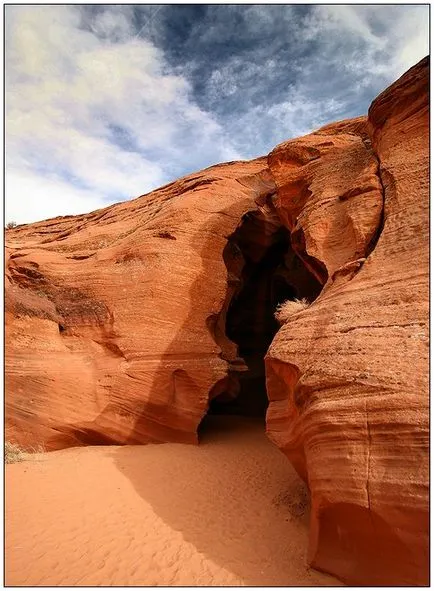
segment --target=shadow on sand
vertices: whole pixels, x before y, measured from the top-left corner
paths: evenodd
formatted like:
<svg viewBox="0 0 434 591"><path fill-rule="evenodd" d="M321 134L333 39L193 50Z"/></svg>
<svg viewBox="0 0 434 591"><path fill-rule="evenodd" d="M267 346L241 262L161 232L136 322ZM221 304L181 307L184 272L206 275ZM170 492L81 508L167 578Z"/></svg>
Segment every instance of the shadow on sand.
<svg viewBox="0 0 434 591"><path fill-rule="evenodd" d="M325 584L325 576L307 569L306 560L308 522L307 496L305 487L286 458L266 437L264 417L210 416L201 423L201 445L197 447L176 444L146 445L134 456L124 448L116 449L113 456L116 466L130 481L137 492L164 522L173 529L182 532L184 539L217 564L237 576L247 585L306 585ZM167 390L168 375L176 369L176 360L168 364L168 360L184 349L197 315L196 303L204 288L204 283L213 279L213 263L210 255L215 249L216 235L227 239L240 222L243 214L251 204L251 200L242 200L218 215L216 224L205 227L196 237L202 260L202 271L190 290L191 311L185 323L173 340L154 379L152 392ZM230 270L227 262L227 290L222 312L214 318L207 318L208 326L225 359L236 357L236 349L225 335L226 309L237 288L231 283ZM176 396L199 396L203 384L196 380L198 366L196 361L195 370L178 380ZM155 410L148 403L136 424L133 439L139 439ZM214 354L199 361L205 374L210 372L206 364L213 363ZM196 428L207 409L205 405L202 417L191 416L190 428Z"/></svg>
<svg viewBox="0 0 434 591"><path fill-rule="evenodd" d="M208 418L209 424L200 446L196 447L179 444L151 444L138 448L134 455L129 447L115 448L113 458L118 469L132 484L139 495L170 528L183 534L183 538L214 563L235 575L246 585L304 585L327 584L327 577L306 568L308 520L307 494L303 484L288 461L266 437L261 420L256 418L212 416Z"/></svg>

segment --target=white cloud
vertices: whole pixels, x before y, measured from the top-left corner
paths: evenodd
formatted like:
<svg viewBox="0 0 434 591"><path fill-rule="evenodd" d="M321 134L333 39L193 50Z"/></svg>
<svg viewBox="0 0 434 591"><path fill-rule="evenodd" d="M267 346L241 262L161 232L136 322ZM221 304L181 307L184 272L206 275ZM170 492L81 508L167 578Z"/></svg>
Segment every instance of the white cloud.
<svg viewBox="0 0 434 591"><path fill-rule="evenodd" d="M356 7L348 5L318 5L315 8L309 21L308 32L312 37L334 34L340 31L341 33L353 35L361 38L377 48L384 46L384 41L373 33L366 19L366 12L362 11L364 7Z"/></svg>
<svg viewBox="0 0 434 591"><path fill-rule="evenodd" d="M257 39L257 44L250 44L247 52L236 52L215 65L205 84L207 100L221 112L232 135L233 141L243 153L251 157L268 152L280 141L306 133L335 120L366 114L372 100L384 89L428 53L428 6L387 6L313 5L302 16L294 6L269 6L237 7L238 17L234 22L242 21L245 25L239 34L248 40ZM224 19L209 31L205 27L202 35L212 44L218 31L226 25L225 36L237 35L237 25L230 26L229 13L225 12ZM223 107L228 103L230 107L225 113Z"/></svg>
<svg viewBox="0 0 434 591"><path fill-rule="evenodd" d="M98 36L102 36L112 41L117 41L124 40L135 35L135 31L132 22L132 7L127 5L115 7L118 9L116 10L107 10L97 15L92 24L92 31L96 33Z"/></svg>
<svg viewBox="0 0 434 591"><path fill-rule="evenodd" d="M323 51L335 61L340 61L346 64L347 68L363 69L367 77L387 75L392 81L429 53L429 7L425 5L353 5L320 5L315 7L312 13L305 21L305 38L320 40ZM347 39L352 43L347 45L349 53L336 52L336 48Z"/></svg>
<svg viewBox="0 0 434 591"><path fill-rule="evenodd" d="M411 7L406 7L405 15L397 24L394 34L397 41L397 49L393 64L396 76L402 75L408 69L429 54L429 17L428 6L415 6Z"/></svg>
<svg viewBox="0 0 434 591"><path fill-rule="evenodd" d="M287 100L270 105L260 105L252 109L233 122L235 136L241 138L240 143L240 149L250 150L252 146L260 146L265 140L269 139L269 150L273 149L275 145L288 139L302 136L313 131L326 124L339 119L338 115L344 104L332 98L317 100L312 96L305 94L302 87L298 88L294 86L288 90ZM241 142L245 142L244 147Z"/></svg>
<svg viewBox="0 0 434 591"><path fill-rule="evenodd" d="M193 21L187 40L182 43L189 58L172 69L162 50L143 38L158 20L155 14L169 14L162 7L152 6L148 15L140 11L141 34L136 31L133 6L106 6L93 12L91 18L76 6L6 6L6 114L7 206L17 221L36 219L82 210L139 195L184 174L218 162L263 155L281 141L302 134L337 119L364 113L375 96L428 52L428 6L313 5L301 13L296 6L216 6L207 8L205 20ZM165 29L163 17L158 24L159 38L170 46L170 26ZM201 95L195 98L190 80L199 81Z"/></svg>
<svg viewBox="0 0 434 591"><path fill-rule="evenodd" d="M6 222L14 221L19 224L55 217L59 215L71 215L89 212L109 205L102 194L79 189L55 177L42 177L27 171L10 169L6 177L6 192L9 196L6 202L5 217Z"/></svg>
<svg viewBox="0 0 434 591"><path fill-rule="evenodd" d="M133 28L127 17L128 12L115 15L106 11L94 22L94 29L105 38L80 28L79 10L70 6L7 6L6 71L6 127L7 175L14 175L7 185L6 200L12 203L17 220L31 212L35 219L43 219L47 211L54 215L63 214L67 208L71 209L73 194L82 208L92 194L101 195L99 199L120 200L146 192L182 173L220 161L239 157L220 127L209 114L199 109L192 98L190 85L183 76L171 74L162 52L148 42L133 36ZM49 207L40 211L30 204L33 195L31 183L36 183L39 192L45 179L49 188ZM52 188L59 183L70 190L60 192L54 201ZM25 178L25 187L20 188L18 178ZM53 175L58 179L53 185Z"/></svg>

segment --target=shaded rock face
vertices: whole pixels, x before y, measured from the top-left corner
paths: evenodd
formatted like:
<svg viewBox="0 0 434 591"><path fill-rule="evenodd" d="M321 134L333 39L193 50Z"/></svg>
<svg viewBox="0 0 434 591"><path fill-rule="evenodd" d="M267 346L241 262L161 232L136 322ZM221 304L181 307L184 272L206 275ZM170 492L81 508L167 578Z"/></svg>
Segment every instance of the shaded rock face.
<svg viewBox="0 0 434 591"><path fill-rule="evenodd" d="M263 157L254 161L219 165L180 180L146 196L86 215L60 218L17 228L7 234L6 275L6 337L7 341L6 378L6 437L25 446L42 445L49 450L73 445L109 443L142 443L152 441L196 442L198 426L208 407L209 394L215 385L227 376L230 363L237 359L237 346L224 335L220 338L214 320L220 317L227 298L228 272L222 254L245 213L256 208L255 201L275 188Z"/></svg>
<svg viewBox="0 0 434 591"><path fill-rule="evenodd" d="M277 306L285 300L303 296L312 301L321 291L321 285L296 256L292 248L290 234L280 221L273 206L266 203L276 195L267 195L264 204L259 203L258 210L246 213L236 231L228 239L223 255L228 275L228 292L224 307L217 320L219 332L215 332L217 341L225 349L224 339L229 339L237 345L237 359L231 361L227 377L215 385L210 394L210 413L265 416L268 400L265 385L265 368L264 357L279 327L274 315Z"/></svg>
<svg viewBox="0 0 434 591"><path fill-rule="evenodd" d="M267 354L267 387L270 403L267 418L268 433L309 483L312 499L310 561L315 567L335 574L347 583L365 585L420 585L428 583L428 308L428 61L424 59L374 101L369 111L368 126L369 140L347 124L336 137L326 137L333 127L280 146L269 156L269 165L278 186L277 211L296 237L294 247L305 245L308 263L326 285L313 305L296 316L280 330Z"/></svg>
<svg viewBox="0 0 434 591"><path fill-rule="evenodd" d="M291 461L310 487L312 503L309 563L354 585L427 584L428 560L428 61L424 60L373 101L369 116L335 123L304 137L281 144L266 158L213 166L137 199L81 216L57 218L6 231L6 438L25 447L42 445L48 450L77 445L164 442L197 443L200 424L207 412L266 416L267 433ZM311 305L293 315L280 329L273 314L279 302L304 297Z"/></svg>

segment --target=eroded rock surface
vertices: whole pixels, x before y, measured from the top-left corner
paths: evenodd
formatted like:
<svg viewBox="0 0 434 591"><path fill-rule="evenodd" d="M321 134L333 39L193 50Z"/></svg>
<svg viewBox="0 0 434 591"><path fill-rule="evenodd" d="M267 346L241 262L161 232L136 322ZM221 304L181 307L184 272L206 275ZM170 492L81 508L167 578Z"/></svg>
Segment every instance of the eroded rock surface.
<svg viewBox="0 0 434 591"><path fill-rule="evenodd" d="M255 200L274 189L265 158L253 161L219 165L182 179L148 195L86 215L60 218L19 227L7 232L6 271L6 437L26 447L41 445L49 450L73 445L107 443L142 443L150 441L197 442L197 425L207 411L209 390L227 375L228 362L236 358L236 346L223 335L216 335L216 325L228 291L227 272L222 252L244 214L255 207Z"/></svg>
<svg viewBox="0 0 434 591"><path fill-rule="evenodd" d="M6 438L27 448L41 446L48 450L77 445L163 441L195 443L202 418L214 403L223 408L240 399L243 412L249 408L249 394L264 389L264 355L278 328L272 309L283 298L305 297L311 304L288 320L275 337L266 357L268 398L267 432L308 483L313 497L309 557L311 564L352 584L427 584L428 559L428 63L425 59L374 101L368 116L331 124L307 136L281 144L266 158L218 165L189 176L142 197L82 216L57 218L6 231ZM259 397L251 408L261 408Z"/></svg>
<svg viewBox="0 0 434 591"><path fill-rule="evenodd" d="M358 130L344 126L335 138L326 136L335 129L331 125L319 132L325 144L318 145L318 133L280 146L269 157L269 165L279 187L277 209L295 235L302 235L308 259L326 285L317 301L282 326L266 357L270 403L267 420L269 434L309 483L312 497L310 559L314 567L333 573L350 584L420 585L428 583L428 420L428 244L429 202L428 179L428 60L423 60L372 102L368 120L369 142Z"/></svg>

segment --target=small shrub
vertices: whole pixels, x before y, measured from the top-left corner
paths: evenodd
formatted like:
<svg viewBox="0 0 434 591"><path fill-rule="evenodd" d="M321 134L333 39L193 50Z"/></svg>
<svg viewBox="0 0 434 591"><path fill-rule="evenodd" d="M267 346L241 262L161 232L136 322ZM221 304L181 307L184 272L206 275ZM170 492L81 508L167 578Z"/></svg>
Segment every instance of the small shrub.
<svg viewBox="0 0 434 591"><path fill-rule="evenodd" d="M287 300L278 305L274 314L276 319L281 325L285 323L295 314L305 309L309 306L309 302L304 298L303 299Z"/></svg>
<svg viewBox="0 0 434 591"><path fill-rule="evenodd" d="M20 449L18 445L9 442L5 442L4 453L5 463L9 464L10 463L22 462L25 458L25 453Z"/></svg>
<svg viewBox="0 0 434 591"><path fill-rule="evenodd" d="M11 229L16 227L17 225L18 224L14 221L11 221L6 224L6 229Z"/></svg>
<svg viewBox="0 0 434 591"><path fill-rule="evenodd" d="M23 450L17 445L9 442L5 442L4 449L4 460L6 464L20 462L25 460L29 460L34 458L35 454L42 454L46 452L44 445L39 445L30 447L27 452Z"/></svg>

